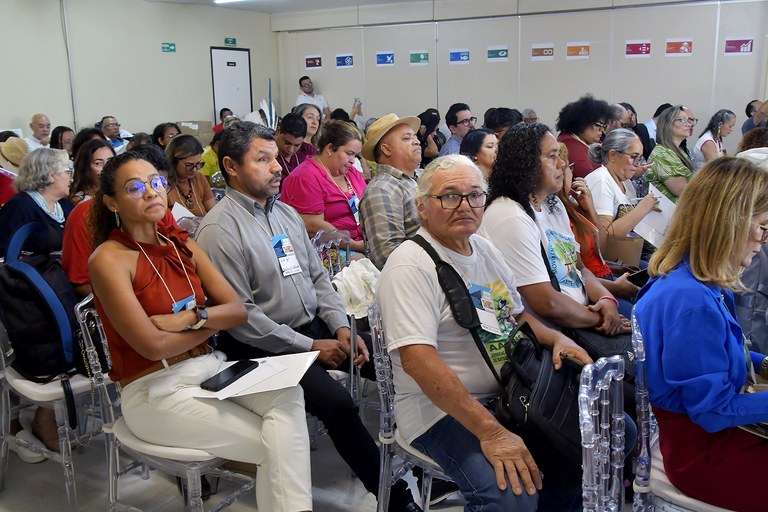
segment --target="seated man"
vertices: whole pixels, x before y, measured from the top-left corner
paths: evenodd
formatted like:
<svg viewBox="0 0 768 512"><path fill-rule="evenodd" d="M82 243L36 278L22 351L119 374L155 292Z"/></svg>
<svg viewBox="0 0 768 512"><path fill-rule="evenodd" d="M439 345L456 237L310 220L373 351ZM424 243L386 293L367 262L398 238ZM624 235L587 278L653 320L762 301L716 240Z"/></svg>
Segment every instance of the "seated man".
<svg viewBox="0 0 768 512"><path fill-rule="evenodd" d="M377 173L367 186L360 202L360 219L367 240L371 260L377 268L382 269L391 252L407 238L413 235L419 227L419 219L413 200L416 188L416 171L421 160L421 146L416 133L421 122L418 117L399 118L394 114L389 114L380 118L368 128L366 140L361 153L364 159L377 162Z"/></svg>
<svg viewBox="0 0 768 512"><path fill-rule="evenodd" d="M445 115L445 121L448 128L451 133L451 137L447 140L440 150L439 155L444 156L450 154L458 154L460 151L460 144L466 134L474 128L478 118L473 116L468 105L464 103L456 103L451 105Z"/></svg>
<svg viewBox="0 0 768 512"><path fill-rule="evenodd" d="M112 145L117 155L121 154L125 152L128 144L128 141L122 138L121 135L120 124L114 116L104 116L100 122L99 127Z"/></svg>
<svg viewBox="0 0 768 512"><path fill-rule="evenodd" d="M307 124L303 117L297 114L290 113L283 117L275 131L275 139L278 149L278 161L282 169L282 178L283 180L309 156L306 152L302 150L302 144L306 135L307 129Z"/></svg>
<svg viewBox="0 0 768 512"><path fill-rule="evenodd" d="M378 282L377 297L382 312L388 347L392 361L395 390L395 413L398 429L412 446L432 457L456 483L468 502L465 511L528 511L539 510L570 510L579 505L580 485L568 490L573 507L545 506L544 493L558 490L556 479L546 482L540 500L537 493L543 489L538 467L521 438L503 427L486 407L487 401L499 394L499 387L468 331L457 324L437 279L435 264L428 254L414 242L406 241L391 253ZM588 355L563 334L548 328L524 310L512 270L497 249L476 233L480 225L487 196L487 186L479 169L465 156L453 155L432 161L419 179L416 202L423 226L417 233L428 241L443 260L453 265L469 287L482 291L493 305L488 310L498 322L499 331L479 333L498 371L505 359L503 343L517 322L528 322L542 344L552 349L555 368L561 367L561 352L584 362L590 362Z"/></svg>
<svg viewBox="0 0 768 512"><path fill-rule="evenodd" d="M360 350L356 364L361 365L368 360L368 350L362 339L352 340L345 309L309 239L301 216L287 204L276 200L281 178L281 168L277 160L278 150L272 134L265 129L244 121L225 129L220 143L219 162L227 183L226 196L205 217L199 227L196 238L215 266L227 279L246 306L247 322L221 334L217 347L231 359L253 358L269 355L317 350L320 356L300 381L304 391L306 410L323 421L337 450L368 491L377 494L379 474L379 450L360 419L357 408L347 390L325 371L342 366L348 358L351 343L356 343ZM404 480L393 486L389 511L415 512L419 511ZM372 363L363 365L363 374L373 376Z"/></svg>

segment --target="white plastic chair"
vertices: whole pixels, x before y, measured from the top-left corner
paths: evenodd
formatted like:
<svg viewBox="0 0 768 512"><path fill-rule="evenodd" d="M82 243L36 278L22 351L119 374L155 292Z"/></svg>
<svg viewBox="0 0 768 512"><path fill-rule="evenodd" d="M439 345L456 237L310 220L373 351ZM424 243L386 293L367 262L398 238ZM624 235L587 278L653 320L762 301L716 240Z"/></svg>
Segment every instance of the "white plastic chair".
<svg viewBox="0 0 768 512"><path fill-rule="evenodd" d="M78 510L78 505L72 449L72 442L86 446L91 437L100 432L100 424L95 417L94 389L90 380L82 375L76 374L70 377L69 381L74 397L74 405L78 423L77 431L72 430L69 425L68 410L61 381L56 379L48 383L42 384L27 380L11 367L14 357L13 349L3 325L0 323L0 410L0 435L2 439L0 447L0 489L4 488L7 472L9 447L11 444L23 447L56 461L62 465L68 508L72 511ZM10 423L13 416L13 408L11 402L11 392L20 399L20 407L33 406L53 409L58 429L59 445L59 452L51 451L41 442L31 443L10 434ZM85 432L89 426L91 431Z"/></svg>
<svg viewBox="0 0 768 512"><path fill-rule="evenodd" d="M93 369L96 386L101 401L105 435L108 477L108 502L110 511L120 511L137 512L137 509L119 501L119 477L127 471L139 465L135 463L123 469L120 468L120 451L123 451L141 464L184 479L186 491L186 510L190 512L200 512L204 511L202 497L201 476L206 475L231 481L241 486L209 510L213 512L221 510L233 504L241 497L254 489L256 482L254 478L219 468L229 461L202 450L187 448L170 447L148 443L136 437L130 430L120 414L120 402L119 393L114 399L105 384L106 380L96 354L95 343L102 343L105 353L109 354L103 327L96 311L93 307L93 299L91 295L76 306L76 314L84 333L87 353ZM95 325L96 329L86 329L88 324ZM216 481L212 485L212 492L216 492ZM99 339L92 338L92 333L96 334ZM144 475L145 479L149 477L145 470Z"/></svg>
<svg viewBox="0 0 768 512"><path fill-rule="evenodd" d="M393 408L395 395L390 357L388 352L381 314L375 302L368 315L373 341L374 359L380 402L380 421L379 436L381 456L377 512L387 512L391 487L415 466L423 468L423 477L420 491L421 497L421 506L424 512L429 512L432 478L448 481L452 481L443 471L437 463L425 454L414 448L401 436L395 424ZM396 456L403 464L395 472L393 463Z"/></svg>
<svg viewBox="0 0 768 512"><path fill-rule="evenodd" d="M622 510L624 498L623 475L625 440L624 400L623 395L624 361L619 355L608 358L600 358L596 363L585 366L581 373L579 391L579 420L582 440L583 474L583 511L618 512Z"/></svg>
<svg viewBox="0 0 768 512"><path fill-rule="evenodd" d="M645 367L646 357L642 335L633 310L632 319L632 342L635 355L635 381L638 427L638 441L640 448L636 469L636 476L633 486L635 493L632 512L731 512L726 509L714 506L689 497L676 488L668 479L665 472L662 456L658 446L658 428L652 412L648 394Z"/></svg>

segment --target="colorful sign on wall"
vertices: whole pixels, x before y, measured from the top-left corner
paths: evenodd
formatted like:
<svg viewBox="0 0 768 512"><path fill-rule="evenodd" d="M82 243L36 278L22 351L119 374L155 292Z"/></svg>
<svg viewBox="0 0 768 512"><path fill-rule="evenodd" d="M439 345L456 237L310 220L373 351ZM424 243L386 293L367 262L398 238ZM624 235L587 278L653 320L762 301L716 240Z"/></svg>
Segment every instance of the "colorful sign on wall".
<svg viewBox="0 0 768 512"><path fill-rule="evenodd" d="M322 57L319 55L314 55L312 56L305 56L305 69L322 69Z"/></svg>
<svg viewBox="0 0 768 512"><path fill-rule="evenodd" d="M467 49L451 49L449 52L449 64L468 64L470 60L470 51Z"/></svg>
<svg viewBox="0 0 768 512"><path fill-rule="evenodd" d="M566 60L584 60L589 59L590 56L591 46L589 42L568 42L566 45Z"/></svg>
<svg viewBox="0 0 768 512"><path fill-rule="evenodd" d="M354 68L354 59L352 54L336 54L336 68Z"/></svg>
<svg viewBox="0 0 768 512"><path fill-rule="evenodd" d="M549 61L554 60L554 43L533 43L531 49L531 61Z"/></svg>
<svg viewBox="0 0 768 512"><path fill-rule="evenodd" d="M425 66L429 64L429 52L425 50L411 50L410 55L409 62L411 66Z"/></svg>
<svg viewBox="0 0 768 512"><path fill-rule="evenodd" d="M754 40L745 38L725 39L724 53L727 55L749 55L753 53Z"/></svg>
<svg viewBox="0 0 768 512"><path fill-rule="evenodd" d="M395 56L394 52L376 52L376 66L393 66L395 62Z"/></svg>
<svg viewBox="0 0 768 512"><path fill-rule="evenodd" d="M692 55L693 49L693 38L672 38L670 39L666 39L665 52L665 56L670 57L688 57Z"/></svg>
<svg viewBox="0 0 768 512"><path fill-rule="evenodd" d="M625 58L650 58L652 45L650 40L627 40L625 44Z"/></svg>
<svg viewBox="0 0 768 512"><path fill-rule="evenodd" d="M509 52L508 48L505 44L504 46L487 46L487 62L508 62Z"/></svg>

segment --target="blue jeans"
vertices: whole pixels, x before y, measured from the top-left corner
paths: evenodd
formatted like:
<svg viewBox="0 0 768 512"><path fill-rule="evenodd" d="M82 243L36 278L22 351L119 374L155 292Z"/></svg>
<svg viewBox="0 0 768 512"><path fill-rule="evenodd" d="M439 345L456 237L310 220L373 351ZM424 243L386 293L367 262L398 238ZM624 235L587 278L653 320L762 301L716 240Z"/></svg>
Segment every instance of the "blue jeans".
<svg viewBox="0 0 768 512"><path fill-rule="evenodd" d="M582 490L580 485L568 490L559 487L556 482L547 482L545 474L543 490L534 496L529 496L524 490L522 496L515 496L509 484L506 491L502 491L497 487L494 469L482 453L478 439L454 418L446 416L411 443L413 447L431 457L458 486L468 503L465 507L465 512L507 512L537 511L542 512L582 512ZM625 457L632 453L638 434L636 425L625 412Z"/></svg>
<svg viewBox="0 0 768 512"><path fill-rule="evenodd" d="M537 511L538 495L530 496L523 490L522 496L516 496L512 491L509 482L505 491L500 490L496 482L495 471L483 454L478 439L462 425L450 416L446 416L411 443L413 447L426 454L438 463L443 470L458 486L468 503L465 507L465 512L532 512Z"/></svg>

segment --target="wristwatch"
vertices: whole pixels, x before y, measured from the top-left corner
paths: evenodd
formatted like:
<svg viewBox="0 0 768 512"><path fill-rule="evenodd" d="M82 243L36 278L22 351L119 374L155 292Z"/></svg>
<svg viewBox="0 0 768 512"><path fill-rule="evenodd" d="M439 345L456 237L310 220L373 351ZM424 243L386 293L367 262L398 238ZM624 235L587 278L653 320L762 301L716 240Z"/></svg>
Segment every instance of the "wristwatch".
<svg viewBox="0 0 768 512"><path fill-rule="evenodd" d="M197 316L197 322L187 327L188 330L197 330L201 328L205 324L208 319L208 313L205 308L205 304L195 307L195 312Z"/></svg>

